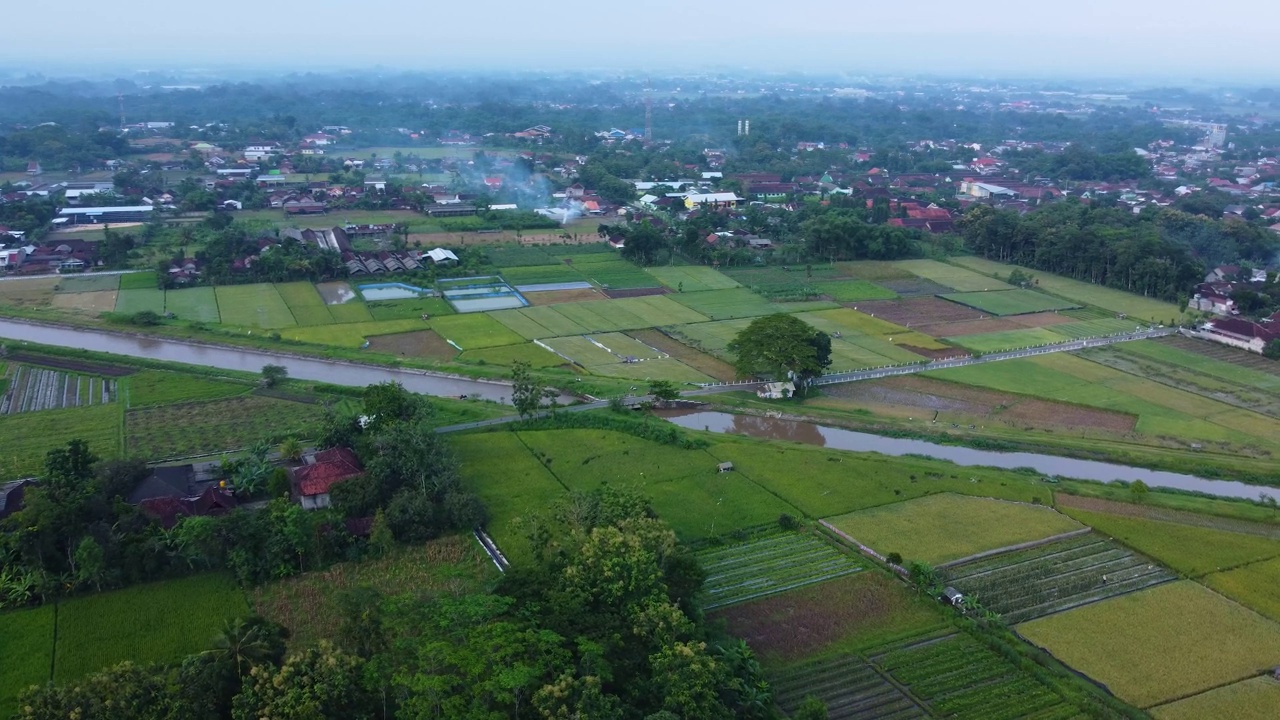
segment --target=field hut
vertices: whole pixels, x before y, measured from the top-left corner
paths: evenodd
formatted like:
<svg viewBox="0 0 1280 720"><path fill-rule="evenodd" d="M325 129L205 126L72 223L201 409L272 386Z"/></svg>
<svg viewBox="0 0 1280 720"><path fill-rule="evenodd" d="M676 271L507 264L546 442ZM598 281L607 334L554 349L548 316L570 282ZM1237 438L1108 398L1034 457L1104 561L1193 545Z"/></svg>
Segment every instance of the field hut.
<svg viewBox="0 0 1280 720"><path fill-rule="evenodd" d="M722 462L717 465L717 469L718 473L730 472L734 470L734 466L732 462L725 461L727 462Z"/></svg>
<svg viewBox="0 0 1280 720"><path fill-rule="evenodd" d="M962 593L953 587L947 587L943 589L942 599L953 606L958 607L962 605L964 598Z"/></svg>

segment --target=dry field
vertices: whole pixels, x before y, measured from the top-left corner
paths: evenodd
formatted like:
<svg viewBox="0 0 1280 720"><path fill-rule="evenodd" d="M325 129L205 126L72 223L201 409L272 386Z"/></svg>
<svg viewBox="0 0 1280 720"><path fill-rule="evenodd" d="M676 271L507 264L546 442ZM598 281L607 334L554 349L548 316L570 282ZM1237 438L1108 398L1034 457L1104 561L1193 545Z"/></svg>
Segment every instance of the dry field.
<svg viewBox="0 0 1280 720"><path fill-rule="evenodd" d="M578 290L565 290L522 293L532 306L549 305L570 302L575 302L606 299L600 292L594 289L582 289Z"/></svg>
<svg viewBox="0 0 1280 720"><path fill-rule="evenodd" d="M940 323L950 323L983 318L983 314L971 308L934 297L917 297L899 300L864 301L845 304L872 316L906 327L915 327Z"/></svg>
<svg viewBox="0 0 1280 720"><path fill-rule="evenodd" d="M113 290L76 293L58 293L53 298L53 305L60 309L97 314L114 310L117 299L117 291Z"/></svg>
<svg viewBox="0 0 1280 720"><path fill-rule="evenodd" d="M369 350L402 356L431 358L441 360L452 360L458 354L458 350L449 344L432 329L412 332L373 336L369 338Z"/></svg>
<svg viewBox="0 0 1280 720"><path fill-rule="evenodd" d="M697 350L654 329L646 329L627 333L632 337L641 342L668 354L673 358L717 380L730 381L737 379L736 372L732 365L701 351Z"/></svg>

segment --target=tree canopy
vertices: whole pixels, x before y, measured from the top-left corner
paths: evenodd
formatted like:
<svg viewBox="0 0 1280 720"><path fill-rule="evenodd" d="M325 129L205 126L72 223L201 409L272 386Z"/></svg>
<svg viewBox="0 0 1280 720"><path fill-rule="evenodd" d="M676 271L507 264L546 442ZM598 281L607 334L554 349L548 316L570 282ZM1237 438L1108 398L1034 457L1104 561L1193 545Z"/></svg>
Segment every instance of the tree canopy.
<svg viewBox="0 0 1280 720"><path fill-rule="evenodd" d="M778 379L792 379L802 394L811 380L819 376L831 364L831 340L827 333L817 330L792 314L778 313L755 319L735 337L728 349L736 354L735 366L740 376L768 376Z"/></svg>

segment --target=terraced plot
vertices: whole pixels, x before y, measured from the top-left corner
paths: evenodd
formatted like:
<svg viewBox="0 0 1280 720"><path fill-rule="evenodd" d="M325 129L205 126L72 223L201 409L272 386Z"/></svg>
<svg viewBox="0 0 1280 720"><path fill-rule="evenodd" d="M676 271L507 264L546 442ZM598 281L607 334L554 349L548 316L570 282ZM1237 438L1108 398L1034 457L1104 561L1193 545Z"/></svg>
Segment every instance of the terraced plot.
<svg viewBox="0 0 1280 720"><path fill-rule="evenodd" d="M798 666L772 679L775 701L787 713L793 713L807 696L813 695L823 701L832 720L905 720L928 717L927 713L908 696L887 680L857 655L845 655Z"/></svg>
<svg viewBox="0 0 1280 720"><path fill-rule="evenodd" d="M1006 554L949 567L941 571L945 581L967 595L975 596L985 608L998 613L1011 625L1177 579L1173 572L1103 537L1091 533L1019 552Z"/></svg>
<svg viewBox="0 0 1280 720"><path fill-rule="evenodd" d="M797 533L771 535L744 543L701 551L697 556L707 575L704 587L708 598L705 606L708 610L755 599L858 572L862 568L855 558L815 536Z"/></svg>
<svg viewBox="0 0 1280 720"><path fill-rule="evenodd" d="M925 702L934 716L966 720L1009 720L1032 717L1042 720L1074 718L1080 711L1064 698L1032 677L1023 673L1007 659L967 635L957 634L938 640L929 640L885 651L870 658L874 666L908 689L917 698Z"/></svg>

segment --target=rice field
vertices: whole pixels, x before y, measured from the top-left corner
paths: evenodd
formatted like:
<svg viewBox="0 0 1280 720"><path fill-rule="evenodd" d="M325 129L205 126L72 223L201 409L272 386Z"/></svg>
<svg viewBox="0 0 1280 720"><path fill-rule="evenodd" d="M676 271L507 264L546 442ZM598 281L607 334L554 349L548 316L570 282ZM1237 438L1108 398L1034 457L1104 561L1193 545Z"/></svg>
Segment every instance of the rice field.
<svg viewBox="0 0 1280 720"><path fill-rule="evenodd" d="M1102 683L1123 700L1145 708L1258 675L1280 664L1280 625L1191 581L1178 581L1041 618L1018 626L1018 633L1077 670Z"/></svg>
<svg viewBox="0 0 1280 720"><path fill-rule="evenodd" d="M467 350L521 344L525 339L483 312L468 314L449 315L429 318L429 327L445 338L453 342L463 350Z"/></svg>
<svg viewBox="0 0 1280 720"><path fill-rule="evenodd" d="M298 324L275 285L268 283L259 284L220 286L216 288L216 297L222 323L235 326L269 329L287 328Z"/></svg>
<svg viewBox="0 0 1280 720"><path fill-rule="evenodd" d="M118 286L120 290L131 289L153 289L157 287L157 280L155 272L137 272L120 275Z"/></svg>
<svg viewBox="0 0 1280 720"><path fill-rule="evenodd" d="M333 318L326 304L314 285L309 282L293 282L291 283L277 283L275 287L281 298L288 307L298 326L321 325L333 323Z"/></svg>
<svg viewBox="0 0 1280 720"><path fill-rule="evenodd" d="M561 263L553 265L523 266L509 267L501 269L500 273L503 280L512 285L526 285L550 283L581 282L586 280L585 276L575 267Z"/></svg>
<svg viewBox="0 0 1280 720"><path fill-rule="evenodd" d="M48 450L65 446L66 441L73 438L85 440L94 454L102 458L115 458L121 455L121 412L117 405L106 404L13 415L0 415L0 437L6 438L0 446L0 481L37 475L42 471L44 458Z"/></svg>
<svg viewBox="0 0 1280 720"><path fill-rule="evenodd" d="M107 275L86 274L82 275L70 275L59 278L55 293L74 293L108 291L114 291L120 288L120 275ZM150 287L155 287L154 281Z"/></svg>
<svg viewBox="0 0 1280 720"><path fill-rule="evenodd" d="M1070 338L1047 328L1027 328L1025 329L983 333L943 338L950 343L977 352L995 352L1067 342Z"/></svg>
<svg viewBox="0 0 1280 720"><path fill-rule="evenodd" d="M907 260L895 262L897 266L917 276L951 288L958 292L976 292L996 290L1012 290L1013 286L965 267L961 267L933 260Z"/></svg>
<svg viewBox="0 0 1280 720"><path fill-rule="evenodd" d="M0 648L4 648L5 662L0 663L0 717L9 717L17 712L17 696L29 686L46 684L51 678L55 629L55 617L53 603L34 608L0 613Z"/></svg>
<svg viewBox="0 0 1280 720"><path fill-rule="evenodd" d="M828 519L830 524L883 555L897 551L905 560L937 564L956 560L979 553L1083 529L1080 523L1047 507L945 493L855 512Z"/></svg>
<svg viewBox="0 0 1280 720"><path fill-rule="evenodd" d="M1280 557L1265 561L1253 563L1232 569L1210 574L1201 579L1204 584L1275 621L1280 622L1280 593L1276 593L1280 585Z"/></svg>
<svg viewBox="0 0 1280 720"><path fill-rule="evenodd" d="M165 291L165 306L166 312L174 314L178 319L214 323L222 322L214 289L210 287L196 287Z"/></svg>
<svg viewBox="0 0 1280 720"><path fill-rule="evenodd" d="M739 287L739 282L710 267L691 266L667 266L646 268L645 271L656 279L663 285L675 291L688 293L705 291L730 289Z"/></svg>
<svg viewBox="0 0 1280 720"><path fill-rule="evenodd" d="M806 697L813 696L821 700L827 708L827 717L833 720L912 720L929 717L926 711L904 692L879 674L874 667L857 655L849 654L807 663L770 676L776 704L786 712L795 713Z"/></svg>
<svg viewBox="0 0 1280 720"><path fill-rule="evenodd" d="M150 311L160 315L165 314L165 291L153 287L148 289L125 289L118 292L115 308L115 312L128 315L144 311Z"/></svg>
<svg viewBox="0 0 1280 720"><path fill-rule="evenodd" d="M674 301L701 314L712 320L722 320L766 315L784 311L778 306L746 288L677 293L671 297Z"/></svg>
<svg viewBox="0 0 1280 720"><path fill-rule="evenodd" d="M1076 304L1027 289L1015 289L1009 290L944 294L939 297L997 316L1017 315L1076 308Z"/></svg>
<svg viewBox="0 0 1280 720"><path fill-rule="evenodd" d="M839 280L815 283L814 287L820 293L829 297L836 302L849 302L869 300L883 300L894 299L898 297L898 293L865 280Z"/></svg>
<svg viewBox="0 0 1280 720"><path fill-rule="evenodd" d="M1280 715L1280 681L1273 677L1261 676L1207 691L1191 697L1151 709L1152 716L1158 720L1203 720L1207 718L1229 718L1233 720L1273 720Z"/></svg>
<svg viewBox="0 0 1280 720"><path fill-rule="evenodd" d="M802 533L770 535L731 545L703 550L695 554L706 574L704 608L709 610L752 600L841 577L860 571L863 567L855 557L814 535Z"/></svg>

